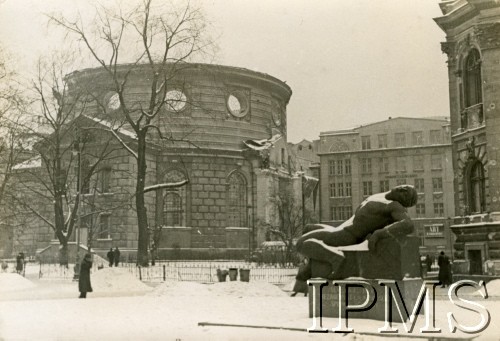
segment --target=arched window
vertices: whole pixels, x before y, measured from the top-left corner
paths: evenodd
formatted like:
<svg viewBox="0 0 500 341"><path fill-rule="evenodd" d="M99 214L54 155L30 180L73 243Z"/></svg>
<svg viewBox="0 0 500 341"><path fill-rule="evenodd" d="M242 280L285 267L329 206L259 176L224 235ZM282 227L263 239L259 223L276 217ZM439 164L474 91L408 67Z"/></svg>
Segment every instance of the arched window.
<svg viewBox="0 0 500 341"><path fill-rule="evenodd" d="M479 52L475 49L472 49L469 53L465 60L464 71L465 71L464 78L464 91L465 107L469 107L477 104L482 103L482 92L481 69L481 64Z"/></svg>
<svg viewBox="0 0 500 341"><path fill-rule="evenodd" d="M227 211L227 219L226 224L230 227L247 227L247 208L246 210L247 194L246 181L244 177L239 172L234 172L228 177L227 182L227 199L226 203Z"/></svg>
<svg viewBox="0 0 500 341"><path fill-rule="evenodd" d="M470 168L469 175L467 179L468 183L468 188L469 192L468 199L468 204L470 209L470 213L479 213L485 211L485 182L483 164L479 161L475 161Z"/></svg>
<svg viewBox="0 0 500 341"><path fill-rule="evenodd" d="M163 224L166 226L186 226L186 190L184 186L178 188L166 189L163 200ZM180 182L186 178L184 174L178 170L170 170L165 176L165 183Z"/></svg>

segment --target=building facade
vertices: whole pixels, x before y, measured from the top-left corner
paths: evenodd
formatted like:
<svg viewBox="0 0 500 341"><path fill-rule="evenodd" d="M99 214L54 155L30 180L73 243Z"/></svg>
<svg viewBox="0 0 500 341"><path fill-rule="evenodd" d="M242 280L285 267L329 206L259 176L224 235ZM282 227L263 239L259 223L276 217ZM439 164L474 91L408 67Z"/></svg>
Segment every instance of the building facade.
<svg viewBox="0 0 500 341"><path fill-rule="evenodd" d="M489 260L500 260L500 167L498 163L500 140L500 109L496 106L500 96L500 3L492 0L458 0L456 1L444 1L439 4L444 15L434 20L446 34L446 41L442 43L442 51L447 54L450 102L450 111L453 153L454 187L456 208L454 223L451 228L457 237L454 247L455 257L464 261L470 274L482 274L485 270L485 262Z"/></svg>
<svg viewBox="0 0 500 341"><path fill-rule="evenodd" d="M320 134L320 150L321 222L336 226L349 218L360 203L371 194L388 191L396 185L407 184L415 186L419 198L416 207L409 208L409 213L415 223L417 235L421 237L421 253L434 255L440 250L451 251L450 218L454 215L453 192L453 171L452 166L449 121L443 117L427 118L408 118L398 117L350 129L324 132Z"/></svg>
<svg viewBox="0 0 500 341"><path fill-rule="evenodd" d="M305 182L303 172L295 172L293 158L286 140L286 108L292 92L288 85L269 75L240 68L216 65L192 64L183 67L171 80L166 98L171 100L153 122L159 129L158 133L153 132L148 141L146 187L187 180L187 185L177 188L152 190L145 194L149 225L160 232L159 256L163 258L177 257L182 258L243 257L269 239L266 229L276 219L270 198L283 188L290 188L300 201ZM118 148L95 176L84 196L102 206L92 225L98 231L91 247L99 253L104 253L111 247L119 247L124 254L136 252L138 238L137 219L131 197L135 189L136 161L127 150ZM95 131L107 131L120 116L120 105L104 70L98 68L78 71L68 76L70 93L86 87L97 101L87 103L81 115L75 118L81 126L92 123ZM28 225L21 235L14 238L13 252L23 251L29 255L45 251L49 243L57 244L49 227L39 221ZM118 71L128 75L128 98L139 103L148 97L147 66L122 65ZM114 132L133 147L135 135L125 123ZM27 168L43 167L40 163L28 163L17 167L20 177ZM91 227L82 222L81 239L85 245ZM97 147L104 137L100 135L95 137L93 142ZM159 135L174 137L165 142ZM84 202L81 213L90 211ZM128 200L131 204L127 206L120 205ZM47 211L50 217L50 206Z"/></svg>

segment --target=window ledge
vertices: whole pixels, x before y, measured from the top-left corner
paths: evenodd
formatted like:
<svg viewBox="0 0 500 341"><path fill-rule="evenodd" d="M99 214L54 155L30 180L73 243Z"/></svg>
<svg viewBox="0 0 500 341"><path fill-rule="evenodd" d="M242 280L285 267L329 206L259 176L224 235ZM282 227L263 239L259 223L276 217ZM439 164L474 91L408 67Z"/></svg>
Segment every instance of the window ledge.
<svg viewBox="0 0 500 341"><path fill-rule="evenodd" d="M113 239L112 240L109 236L108 238L98 238L95 240L100 241L112 241Z"/></svg>

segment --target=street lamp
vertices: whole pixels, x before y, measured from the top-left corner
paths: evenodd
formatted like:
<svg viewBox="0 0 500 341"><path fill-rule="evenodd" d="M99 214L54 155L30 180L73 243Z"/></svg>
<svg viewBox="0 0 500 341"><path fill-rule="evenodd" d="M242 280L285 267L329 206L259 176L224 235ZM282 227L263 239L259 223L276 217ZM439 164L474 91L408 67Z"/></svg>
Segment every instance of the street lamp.
<svg viewBox="0 0 500 341"><path fill-rule="evenodd" d="M80 249L80 236L81 218L80 214L82 185L81 176L81 146L79 137L78 137L74 144L73 155L77 155L77 162L78 166L77 177L77 189L78 191L77 196L78 204L77 213L76 248L76 257L74 269L74 275L73 280L79 280L80 264L80 259L79 255Z"/></svg>

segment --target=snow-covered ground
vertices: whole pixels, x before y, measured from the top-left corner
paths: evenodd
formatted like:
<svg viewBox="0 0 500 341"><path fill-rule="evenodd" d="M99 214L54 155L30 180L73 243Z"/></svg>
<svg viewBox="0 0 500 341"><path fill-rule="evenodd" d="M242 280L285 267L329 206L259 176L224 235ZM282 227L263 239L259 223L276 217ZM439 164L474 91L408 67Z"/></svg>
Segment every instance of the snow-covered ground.
<svg viewBox="0 0 500 341"><path fill-rule="evenodd" d="M77 283L66 281L38 280L36 276L9 278L10 283L24 283L24 285L0 291L0 340L330 340L340 338L338 334L309 334L305 330L312 325L308 315L308 300L300 294L294 298L275 286L261 282L231 282L211 284L166 281L153 287L143 284L120 269L105 269L92 274L94 292L89 294L87 299L78 299ZM437 288L436 325L444 331L431 337L444 337L475 338L481 340L500 340L500 280L488 287L491 297L485 300L477 296L473 296L491 312L491 322L487 329L479 335L451 334L448 330L446 314L449 310L455 313L458 321L464 324L473 325L479 321L479 316L475 313L452 306L446 298L445 289ZM351 319L348 324L358 333L342 336L341 340L381 340L388 338L371 334L384 325L382 321ZM221 326L199 326L203 322L225 324L281 327L286 329L273 329ZM337 326L338 319L324 318L323 326L331 329ZM421 335L417 332L426 322L420 316L411 339ZM398 323L401 333L399 340L404 340L404 330ZM4 274L0 274L0 286L2 281Z"/></svg>

